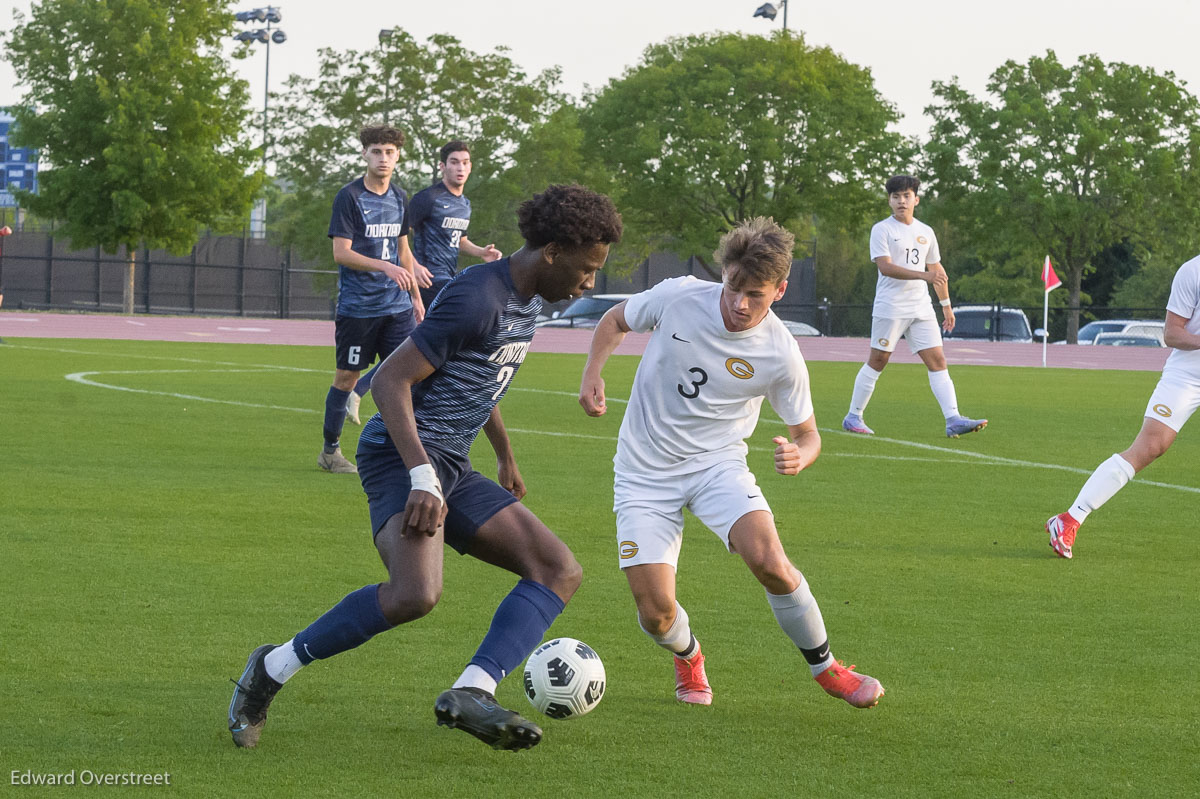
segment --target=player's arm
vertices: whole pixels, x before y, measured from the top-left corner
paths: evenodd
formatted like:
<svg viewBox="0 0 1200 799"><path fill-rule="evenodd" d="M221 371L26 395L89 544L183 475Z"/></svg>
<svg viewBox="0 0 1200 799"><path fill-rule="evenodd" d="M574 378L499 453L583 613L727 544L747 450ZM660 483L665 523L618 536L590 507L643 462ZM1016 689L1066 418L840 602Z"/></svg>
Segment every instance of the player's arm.
<svg viewBox="0 0 1200 799"><path fill-rule="evenodd" d="M410 270L391 262L366 256L353 250L351 239L333 235L332 240L333 255L335 262L341 266L358 271L371 272L381 272L394 281L404 290L411 291L417 286Z"/></svg>
<svg viewBox="0 0 1200 799"><path fill-rule="evenodd" d="M948 278L942 265L938 262L926 265L928 270L941 273L943 280L933 284L934 289L943 315L942 330L947 333L952 331L955 325L955 316L949 299Z"/></svg>
<svg viewBox="0 0 1200 799"><path fill-rule="evenodd" d="M777 473L784 475L794 475L811 465L817 458L821 449L821 438L816 425L815 414L806 421L796 425L788 425L789 437L777 436L772 440L776 445L774 461Z"/></svg>
<svg viewBox="0 0 1200 799"><path fill-rule="evenodd" d="M433 468L418 436L412 400L412 387L433 374L435 368L409 338L380 365L372 381L373 395L389 434L413 479L414 486L410 492L404 513L405 528L426 535L433 535L444 521L447 511L435 472L431 484L427 472Z"/></svg>
<svg viewBox="0 0 1200 799"><path fill-rule="evenodd" d="M471 257L478 258L485 262L489 262L497 260L503 257L501 251L496 248L493 244L489 244L485 247L480 247L469 240L467 236L460 236L459 245L460 250Z"/></svg>
<svg viewBox="0 0 1200 799"><path fill-rule="evenodd" d="M587 361L584 368L579 397L580 404L589 416L598 417L606 414L605 385L602 376L602 370L608 359L631 329L626 321L624 313L626 302L622 301L605 313L595 329L592 337Z"/></svg>
<svg viewBox="0 0 1200 799"><path fill-rule="evenodd" d="M919 271L895 264L888 255L875 257L874 261L880 273L888 277L901 280L922 280L938 289L939 284L945 286L947 282L947 277L944 270L937 270Z"/></svg>
<svg viewBox="0 0 1200 799"><path fill-rule="evenodd" d="M527 493L526 488L516 463L515 456L500 413L499 405L493 407L488 419L485 423L483 429L497 457L497 482L519 500Z"/></svg>
<svg viewBox="0 0 1200 799"><path fill-rule="evenodd" d="M1181 350L1192 351L1200 349L1200 334L1188 333L1187 326L1189 319L1167 310L1164 328L1164 342L1166 346Z"/></svg>
<svg viewBox="0 0 1200 799"><path fill-rule="evenodd" d="M425 311L418 287L428 287L432 285L428 270L424 270L425 275L424 280L418 273L416 260L408 246L408 236L401 236L398 240L398 259L402 267L406 269L413 278L413 287L408 290L412 301L415 323L423 321Z"/></svg>

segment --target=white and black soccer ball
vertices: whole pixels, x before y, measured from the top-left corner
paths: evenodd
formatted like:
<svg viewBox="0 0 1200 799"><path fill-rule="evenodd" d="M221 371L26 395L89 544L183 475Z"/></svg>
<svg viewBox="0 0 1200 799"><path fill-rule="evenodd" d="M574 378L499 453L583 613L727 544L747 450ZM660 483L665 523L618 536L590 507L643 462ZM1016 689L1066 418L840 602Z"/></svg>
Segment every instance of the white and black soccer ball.
<svg viewBox="0 0 1200 799"><path fill-rule="evenodd" d="M530 656L525 666L523 679L525 692L533 707L553 719L568 719L583 715L594 709L604 695L606 680L605 669L599 656L589 645L572 638L557 638L541 644Z"/></svg>

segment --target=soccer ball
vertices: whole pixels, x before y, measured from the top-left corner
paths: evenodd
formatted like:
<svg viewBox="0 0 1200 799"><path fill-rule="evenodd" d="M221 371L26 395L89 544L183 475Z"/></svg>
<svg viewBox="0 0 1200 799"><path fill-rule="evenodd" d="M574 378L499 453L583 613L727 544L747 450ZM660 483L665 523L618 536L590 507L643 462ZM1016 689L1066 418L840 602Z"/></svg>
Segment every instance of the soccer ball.
<svg viewBox="0 0 1200 799"><path fill-rule="evenodd" d="M604 667L597 653L587 644L572 638L558 638L541 644L529 657L524 670L524 686L526 695L535 709L554 719L567 719L586 714L596 707L605 692L606 679Z"/></svg>

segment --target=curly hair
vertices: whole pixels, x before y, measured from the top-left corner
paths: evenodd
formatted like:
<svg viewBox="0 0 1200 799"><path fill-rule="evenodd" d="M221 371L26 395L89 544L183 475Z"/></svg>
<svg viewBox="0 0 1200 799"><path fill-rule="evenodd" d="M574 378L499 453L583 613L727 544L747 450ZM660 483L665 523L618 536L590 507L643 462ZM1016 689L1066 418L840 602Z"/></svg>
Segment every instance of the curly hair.
<svg viewBox="0 0 1200 799"><path fill-rule="evenodd" d="M404 134L397 129L386 125L376 125L374 126L365 126L360 130L359 139L364 150L375 144L392 144L399 149L403 147L405 139Z"/></svg>
<svg viewBox="0 0 1200 799"><path fill-rule="evenodd" d="M722 237L714 254L715 261L731 272L731 282L736 289L749 282L780 284L789 277L794 247L794 235L774 222L771 217L757 217L743 222Z"/></svg>
<svg viewBox="0 0 1200 799"><path fill-rule="evenodd" d="M610 244L620 241L623 229L621 217L609 198L577 184L565 185L549 185L545 191L522 203L517 212L519 230L530 247L539 248L552 242L569 247L584 247L599 243Z"/></svg>
<svg viewBox="0 0 1200 799"><path fill-rule="evenodd" d="M895 175L888 180L885 185L885 189L888 195L911 190L914 195L919 195L919 191L921 182L917 177L909 175Z"/></svg>

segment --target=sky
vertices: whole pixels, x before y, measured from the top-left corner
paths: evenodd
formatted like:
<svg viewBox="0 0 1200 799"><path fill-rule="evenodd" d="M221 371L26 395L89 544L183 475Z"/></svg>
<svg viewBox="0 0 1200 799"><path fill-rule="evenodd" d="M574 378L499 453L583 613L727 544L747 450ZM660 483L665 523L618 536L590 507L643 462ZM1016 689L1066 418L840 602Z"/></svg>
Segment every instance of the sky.
<svg viewBox="0 0 1200 799"><path fill-rule="evenodd" d="M787 27L803 32L810 45L830 47L848 61L870 69L879 92L903 114L898 131L925 138L930 124L922 110L933 101L931 82L957 76L966 90L982 97L988 76L1009 58L1021 63L1052 48L1063 62L1072 63L1082 54L1095 53L1106 61L1120 61L1172 72L1195 94L1200 94L1200 61L1196 43L1200 33L1200 0L1090 0L1010 0L1003 4L964 0L927 0L918 4L872 0L837 3L790 2ZM287 74L315 77L320 47L360 50L376 46L380 28L403 27L420 40L434 33L450 33L474 51L485 53L502 44L515 62L530 74L555 65L562 68L564 90L578 96L586 85L597 89L638 63L645 47L673 36L719 31L766 33L783 26L782 12L773 23L751 16L763 0L703 0L664 2L649 0L608 0L604 2L520 0L463 0L416 3L405 0L279 0L283 29L289 38L284 45L271 45L270 87L279 91ZM265 61L262 44L257 53L236 65L242 77L249 82L255 107L262 107ZM23 94L7 61L0 64L0 105L16 103ZM11 30L16 10L28 14L31 0L0 0L0 28ZM232 10L248 10L257 6L250 2L234 5Z"/></svg>

